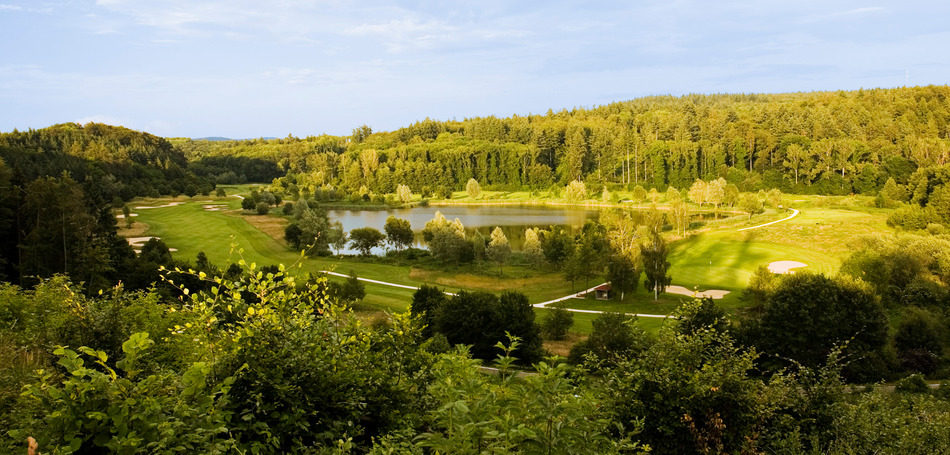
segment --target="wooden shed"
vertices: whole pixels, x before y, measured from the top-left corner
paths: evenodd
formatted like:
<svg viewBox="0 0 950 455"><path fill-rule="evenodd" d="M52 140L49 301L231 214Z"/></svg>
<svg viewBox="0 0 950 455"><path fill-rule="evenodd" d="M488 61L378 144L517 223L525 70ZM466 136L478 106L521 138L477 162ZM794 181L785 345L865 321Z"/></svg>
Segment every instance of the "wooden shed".
<svg viewBox="0 0 950 455"><path fill-rule="evenodd" d="M609 284L604 284L599 286L594 289L595 293L595 298L598 300L610 300L612 297L612 286Z"/></svg>

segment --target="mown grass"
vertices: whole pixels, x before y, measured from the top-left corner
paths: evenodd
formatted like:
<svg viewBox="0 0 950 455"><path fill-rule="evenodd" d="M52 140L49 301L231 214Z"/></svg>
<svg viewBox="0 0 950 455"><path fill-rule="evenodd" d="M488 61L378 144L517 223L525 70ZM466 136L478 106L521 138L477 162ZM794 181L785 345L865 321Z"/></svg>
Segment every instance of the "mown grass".
<svg viewBox="0 0 950 455"><path fill-rule="evenodd" d="M453 293L463 289L497 292L515 290L526 294L532 303L554 299L602 282L602 277L572 284L551 269L533 267L523 264L506 265L502 275L493 264L444 267L430 258L413 263L352 257L312 257L304 259L281 241L284 219L276 216L258 217L240 211L241 200L232 195L249 192L251 185L225 187L228 197L176 198L184 205L151 209L134 209L136 224L149 226L145 235L161 237L169 246L177 249L176 258L192 260L202 250L213 263L223 266L241 259L259 265L298 264L302 272L315 273L322 270L356 274L361 277L413 286L431 284ZM737 229L783 218L787 215L773 210L754 217L733 216L707 222L696 232L670 245L670 270L674 284L697 290L720 289L731 292L717 304L731 311L743 306L738 296L757 266L780 260L794 260L808 264L808 270L833 274L850 251L848 245L857 236L868 233L889 231L885 224L886 211L869 208L868 201L852 198L835 199L803 196L788 204L801 207L800 216L768 227L744 231ZM691 297L672 294L661 295L658 302L642 287L621 302L604 302L592 300L570 300L570 308L657 314L668 314ZM413 290L366 283L367 295L364 303L367 307L397 312L407 310ZM486 192L476 201L463 192L457 192L450 203L513 202L538 201L540 196L524 192ZM575 312L575 331L589 333L594 315ZM638 323L650 332L663 325L663 319L641 318ZM174 200L164 199L134 201L129 207L163 205ZM206 211L201 201L210 201L214 204L227 204L228 211ZM844 209L848 203L860 210ZM546 310L538 310L539 320Z"/></svg>

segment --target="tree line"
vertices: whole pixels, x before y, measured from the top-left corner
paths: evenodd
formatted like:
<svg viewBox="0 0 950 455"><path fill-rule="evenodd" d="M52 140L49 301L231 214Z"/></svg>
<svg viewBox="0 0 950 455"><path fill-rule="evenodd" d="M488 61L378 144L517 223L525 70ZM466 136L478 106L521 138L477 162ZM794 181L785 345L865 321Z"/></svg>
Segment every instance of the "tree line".
<svg viewBox="0 0 950 455"><path fill-rule="evenodd" d="M444 194L444 189L461 190L470 178L491 189L536 189L582 181L592 188L642 185L647 188L686 187L696 179L715 180L721 177L745 191L776 188L790 193L845 194L876 194L890 176L899 184L906 184L916 169L948 164L949 155L947 85L907 88L764 95L693 95L678 97L648 97L596 107L505 118L488 117L451 121L425 120L391 132L374 132L367 125L356 129L350 137L327 136L222 142L184 141L179 144L190 156L236 155L271 160L289 174L275 182L296 195L330 187L347 196L364 188L379 194L393 193L399 184L409 185L415 193Z"/></svg>

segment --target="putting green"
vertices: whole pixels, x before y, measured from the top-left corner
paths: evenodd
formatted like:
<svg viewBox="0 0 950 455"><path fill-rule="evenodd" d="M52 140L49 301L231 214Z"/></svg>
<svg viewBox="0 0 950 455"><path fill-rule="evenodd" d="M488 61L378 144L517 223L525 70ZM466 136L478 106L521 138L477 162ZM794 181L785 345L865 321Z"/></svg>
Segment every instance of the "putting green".
<svg viewBox="0 0 950 455"><path fill-rule="evenodd" d="M721 289L736 292L745 288L751 275L757 267L781 260L793 260L802 262L809 265L804 270L826 273L834 272L840 263L838 259L825 254L790 245L744 239L732 232L701 234L674 244L669 259L673 283L691 289L696 287L702 290L711 289Z"/></svg>

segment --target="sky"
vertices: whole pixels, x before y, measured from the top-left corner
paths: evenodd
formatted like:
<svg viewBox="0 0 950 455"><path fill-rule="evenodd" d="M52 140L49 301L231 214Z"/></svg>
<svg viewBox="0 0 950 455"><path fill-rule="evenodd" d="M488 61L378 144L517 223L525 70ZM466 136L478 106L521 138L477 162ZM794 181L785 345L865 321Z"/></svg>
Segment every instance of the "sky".
<svg viewBox="0 0 950 455"><path fill-rule="evenodd" d="M390 131L424 119L449 120L494 115L502 117L601 105L645 96L726 93L770 93L950 84L950 2L904 0L879 2L823 0L694 1L682 0L545 1L143 0L0 0L0 131L45 127L60 122L103 122L167 137L223 136L233 138L345 135L364 123L377 131Z"/></svg>

